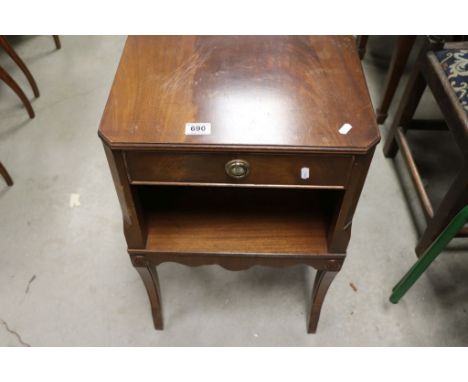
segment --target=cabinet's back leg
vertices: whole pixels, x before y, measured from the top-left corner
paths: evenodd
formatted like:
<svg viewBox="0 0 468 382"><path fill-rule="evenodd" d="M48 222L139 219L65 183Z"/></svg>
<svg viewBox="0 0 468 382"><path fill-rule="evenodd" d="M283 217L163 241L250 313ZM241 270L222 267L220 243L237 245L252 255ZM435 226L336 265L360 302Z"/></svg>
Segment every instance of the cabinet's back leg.
<svg viewBox="0 0 468 382"><path fill-rule="evenodd" d="M53 35L54 42L56 47L56 49L61 49L61 43L60 39L58 35Z"/></svg>
<svg viewBox="0 0 468 382"><path fill-rule="evenodd" d="M367 35L361 35L357 37L357 45L359 56L359 57L362 61L364 57L365 56L367 44L369 36Z"/></svg>

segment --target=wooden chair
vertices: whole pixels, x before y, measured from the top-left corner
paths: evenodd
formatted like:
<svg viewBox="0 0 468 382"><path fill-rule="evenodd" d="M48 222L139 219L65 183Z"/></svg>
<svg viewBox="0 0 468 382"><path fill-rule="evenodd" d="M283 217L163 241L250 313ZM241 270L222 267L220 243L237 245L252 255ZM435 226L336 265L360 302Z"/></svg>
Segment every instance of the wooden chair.
<svg viewBox="0 0 468 382"><path fill-rule="evenodd" d="M425 271L445 248L453 238L468 221L468 204L456 215L450 223L413 266L394 287L389 300L396 305L399 301L414 284Z"/></svg>
<svg viewBox="0 0 468 382"><path fill-rule="evenodd" d="M414 46L417 36L413 35L403 35L398 37L394 48L392 54L389 67L384 84L383 93L380 103L376 110L377 118L377 122L380 124L384 124L388 115L388 112L402 76L404 72L410 55ZM363 59L366 51L367 42L369 36L358 36L357 44L361 60ZM457 41L461 41L466 40L466 36L447 36L450 40Z"/></svg>
<svg viewBox="0 0 468 382"><path fill-rule="evenodd" d="M18 66L23 72L31 86L35 97L39 97L40 95L39 90L33 76L22 59L21 59L5 37L0 35L0 45L11 58Z"/></svg>
<svg viewBox="0 0 468 382"><path fill-rule="evenodd" d="M399 148L408 168L419 199L422 205L427 224L416 248L416 252L419 256L424 253L459 211L468 204L468 75L468 42L453 42L447 43L439 38L431 37L425 42L410 76L400 104L390 128L384 149L384 154L388 157L394 157ZM411 129L422 130L448 128L461 150L463 157L462 169L457 175L435 213L425 189L405 135L406 130ZM441 110L445 121L442 125L439 121L414 120L413 115L427 85L428 86ZM456 236L468 236L468 228L464 226Z"/></svg>
<svg viewBox="0 0 468 382"><path fill-rule="evenodd" d="M13 183L12 179L6 169L0 161L0 174L4 179L8 186L12 186L13 184Z"/></svg>
<svg viewBox="0 0 468 382"><path fill-rule="evenodd" d="M0 45L4 50L10 57L18 66L22 71L26 77L33 91L35 97L39 97L40 95L38 87L34 78L26 65L7 40L4 36L0 36ZM30 118L34 118L35 114L32 108L31 104L29 100L19 86L7 72L2 68L0 68L0 78L11 88L18 94L28 112ZM56 48L59 49L61 48L61 43L58 35L54 35L53 37Z"/></svg>
<svg viewBox="0 0 468 382"><path fill-rule="evenodd" d="M417 36L412 36L404 35L402 36L398 36L391 58L389 68L386 76L382 99L376 110L377 117L377 121L380 125L384 123L388 115L388 111L407 63L410 54ZM362 61L364 57L369 36L358 36L357 43L359 54Z"/></svg>
<svg viewBox="0 0 468 382"><path fill-rule="evenodd" d="M407 63L411 51L416 40L416 36L399 36L397 40L396 45L393 51L388 72L387 73L385 81L383 95L380 104L376 110L377 118L377 123L382 124L384 123L388 115L388 111Z"/></svg>
<svg viewBox="0 0 468 382"><path fill-rule="evenodd" d="M35 114L31 104L28 98L25 94L21 88L12 77L8 74L4 68L0 66L0 79L2 80L16 93L23 103L28 113L30 118L34 118Z"/></svg>

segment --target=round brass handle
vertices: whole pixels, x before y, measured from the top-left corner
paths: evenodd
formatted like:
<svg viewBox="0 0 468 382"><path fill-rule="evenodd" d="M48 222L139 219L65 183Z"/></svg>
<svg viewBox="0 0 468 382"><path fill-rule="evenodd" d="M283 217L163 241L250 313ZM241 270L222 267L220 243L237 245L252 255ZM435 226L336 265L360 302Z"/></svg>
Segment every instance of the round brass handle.
<svg viewBox="0 0 468 382"><path fill-rule="evenodd" d="M241 179L246 177L249 173L250 166L248 162L244 160L240 159L235 159L226 163L225 168L227 175L235 179Z"/></svg>

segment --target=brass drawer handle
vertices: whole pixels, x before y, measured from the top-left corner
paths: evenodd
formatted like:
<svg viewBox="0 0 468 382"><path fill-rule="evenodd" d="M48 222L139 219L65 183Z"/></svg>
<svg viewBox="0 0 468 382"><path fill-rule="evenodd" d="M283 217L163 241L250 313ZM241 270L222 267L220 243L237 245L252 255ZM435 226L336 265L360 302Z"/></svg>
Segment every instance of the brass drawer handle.
<svg viewBox="0 0 468 382"><path fill-rule="evenodd" d="M246 177L249 173L250 166L248 162L244 160L240 159L235 159L226 163L225 168L227 175L235 179L241 179Z"/></svg>

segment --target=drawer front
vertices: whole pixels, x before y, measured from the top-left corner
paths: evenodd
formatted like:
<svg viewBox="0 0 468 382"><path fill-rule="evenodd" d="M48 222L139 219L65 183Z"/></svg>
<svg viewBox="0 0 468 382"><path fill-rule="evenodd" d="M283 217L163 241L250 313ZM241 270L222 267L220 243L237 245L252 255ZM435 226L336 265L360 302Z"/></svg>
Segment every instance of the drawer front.
<svg viewBox="0 0 468 382"><path fill-rule="evenodd" d="M127 151L126 156L126 161L129 178L132 183L192 183L225 184L273 185L284 186L345 187L351 165L353 160L352 156L324 155L281 155L238 153L173 153L161 152Z"/></svg>

